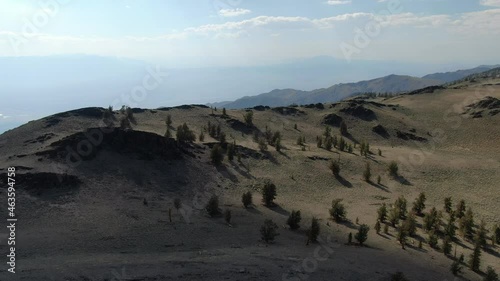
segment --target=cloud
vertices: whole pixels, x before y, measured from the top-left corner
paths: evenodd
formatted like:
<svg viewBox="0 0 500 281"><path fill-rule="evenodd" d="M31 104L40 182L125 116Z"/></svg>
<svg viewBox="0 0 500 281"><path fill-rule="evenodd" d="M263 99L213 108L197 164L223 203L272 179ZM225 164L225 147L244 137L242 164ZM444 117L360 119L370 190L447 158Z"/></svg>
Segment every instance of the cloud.
<svg viewBox="0 0 500 281"><path fill-rule="evenodd" d="M500 0L481 0L480 3L482 5L487 6L500 7Z"/></svg>
<svg viewBox="0 0 500 281"><path fill-rule="evenodd" d="M351 2L351 0L328 0L326 3L329 5L337 5L350 4Z"/></svg>
<svg viewBox="0 0 500 281"><path fill-rule="evenodd" d="M463 14L457 19L453 21L451 27L453 31L459 32L463 34L470 34L474 35L481 34L500 34L500 29L497 27L500 26L500 9L491 9L486 11L472 12Z"/></svg>
<svg viewBox="0 0 500 281"><path fill-rule="evenodd" d="M387 15L363 12L342 14L330 17L311 18L298 16L257 16L247 19L235 20L219 23L194 26L179 30L148 36L100 37L36 33L25 36L20 32L14 32L7 30L0 30L0 53L7 55L43 55L77 53L121 56L139 58L172 57L182 54L187 57L194 53L205 53L204 44L213 44L215 49L226 50L230 44L240 52L251 52L250 46L262 46L259 52L278 53L269 43L281 46L279 42L286 42L288 47L293 41L294 46L290 51L290 56L297 54L292 50L299 49L303 54L328 52L339 40L351 40L357 28L362 29L369 23L375 23L387 29L388 37L415 33L415 42L425 41L427 32L449 37L452 41L476 36L480 43L485 40L496 40L494 36L483 36L500 34L500 9L492 8L482 11L448 15L444 14L431 15L408 13ZM25 38L17 53L12 46L12 38ZM228 44L221 48L217 40L233 40ZM387 38L377 38L377 42L384 43ZM428 46L433 46L443 43L432 41ZM314 40L322 41L314 44L308 42L319 42ZM279 34L279 40L274 39ZM316 52L310 49L316 47ZM421 32L415 28L425 30ZM192 44L194 40L198 44Z"/></svg>
<svg viewBox="0 0 500 281"><path fill-rule="evenodd" d="M422 28L427 27L431 27L444 26L449 25L452 21L450 15L438 15L422 16L416 15L412 13L404 13L400 14L397 14L385 16L379 17L381 16L373 15L375 20L379 20L382 26L400 26L407 25Z"/></svg>
<svg viewBox="0 0 500 281"><path fill-rule="evenodd" d="M203 25L196 27L185 28L185 32L192 33L197 33L220 32L226 30L234 30L249 29L259 27L270 26L293 27L304 28L314 26L311 20L305 17L295 17L273 16L259 16L250 19L239 21L233 21L220 24L213 24Z"/></svg>
<svg viewBox="0 0 500 281"><path fill-rule="evenodd" d="M251 13L251 10L239 8L235 8L237 9L220 9L218 13L220 16L225 17L234 17L243 15Z"/></svg>

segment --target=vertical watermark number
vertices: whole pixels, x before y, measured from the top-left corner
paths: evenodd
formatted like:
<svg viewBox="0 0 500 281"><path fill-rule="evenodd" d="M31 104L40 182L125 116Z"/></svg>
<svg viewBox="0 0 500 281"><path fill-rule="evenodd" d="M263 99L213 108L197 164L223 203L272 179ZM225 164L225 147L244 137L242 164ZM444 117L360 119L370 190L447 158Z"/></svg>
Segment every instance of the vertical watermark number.
<svg viewBox="0 0 500 281"><path fill-rule="evenodd" d="M8 248L7 262L8 266L8 271L15 274L16 257L15 253L16 251L15 247L16 225L17 220L15 210L16 206L15 193L15 179L16 173L15 167L8 167L7 182L8 186L7 203L8 214L7 221L7 228L9 231L7 243L9 247Z"/></svg>

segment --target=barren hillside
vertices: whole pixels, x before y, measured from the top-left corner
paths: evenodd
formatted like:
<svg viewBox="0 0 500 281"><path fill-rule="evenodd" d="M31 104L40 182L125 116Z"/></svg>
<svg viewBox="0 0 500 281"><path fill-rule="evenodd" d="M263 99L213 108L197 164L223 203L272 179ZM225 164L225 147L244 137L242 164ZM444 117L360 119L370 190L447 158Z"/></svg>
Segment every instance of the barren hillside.
<svg viewBox="0 0 500 281"><path fill-rule="evenodd" d="M475 232L483 219L487 225L489 245L493 226L500 223L500 103L500 79L489 78L390 98L356 98L337 103L278 108L258 107L247 110L216 110L198 105L153 109L131 109L130 128L119 127L128 114L101 108L86 108L58 114L34 121L0 135L0 167L2 182L6 183L8 167L16 166L17 242L17 280L307 280L390 280L392 273L401 272L411 280L454 280L450 270L454 255L464 254L465 261L462 279L481 280L481 275L465 268L475 243L457 233L450 258L429 246L422 216L417 218L417 235L408 238L406 249L402 248L397 238L400 225L376 234L377 209L384 203L390 205L402 195L407 199L409 212L420 192L427 196L425 214L433 207L442 212L445 197L452 197L453 210L462 198L474 212ZM226 143L221 144L225 156L221 165L212 165L211 150L220 140L210 136L208 122L225 134ZM499 246L487 246L482 251L480 268L483 273L489 265L500 272ZM262 242L259 230L265 219L272 219L279 227L275 243ZM223 214L211 218L204 209L212 195L218 196L220 211L231 210L231 224L226 224ZM329 215L332 199L342 199L347 211L347 222L335 223ZM262 204L261 190L267 179L277 187L276 207L267 207ZM329 151L323 141L326 127L331 128L331 136L352 146L352 152L334 147ZM362 223L371 227L364 247L347 241L349 233L355 234ZM254 138L266 139L266 131L280 134L282 150L278 152L270 142L265 151ZM314 216L320 221L320 240L315 243L307 243L306 232ZM185 123L196 136L195 142L177 142L175 138L179 126ZM294 232L285 224L292 210L300 210L302 215L301 227ZM245 209L241 202L242 193L253 192L253 207ZM399 176L391 177L387 169L391 161L398 162ZM226 150L231 143L236 144L236 157L229 161ZM340 175L336 177L328 167L332 160L340 165ZM165 138L167 116L172 119L171 138ZM361 143L369 143L369 153L364 157L360 152ZM449 216L445 211L438 227L443 230ZM253 124L246 123L243 116L253 111ZM367 162L370 166L371 182L364 179ZM1 202L6 202L6 184L0 191ZM340 126L345 123L348 131L341 137ZM175 198L182 202L179 211L174 206ZM198 137L201 131L205 135L202 142ZM317 144L317 137L323 140L320 148Z"/></svg>

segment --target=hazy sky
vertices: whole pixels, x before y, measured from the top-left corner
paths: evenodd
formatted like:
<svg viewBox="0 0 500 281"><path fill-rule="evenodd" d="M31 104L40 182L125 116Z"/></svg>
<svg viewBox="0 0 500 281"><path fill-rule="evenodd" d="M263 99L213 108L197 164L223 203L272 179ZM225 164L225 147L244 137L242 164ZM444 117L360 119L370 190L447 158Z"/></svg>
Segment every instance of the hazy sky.
<svg viewBox="0 0 500 281"><path fill-rule="evenodd" d="M500 57L496 46L500 45L500 0L271 0L33 0L0 0L0 56L73 54L78 53L137 58L147 60L161 60L178 66L193 65L245 65L264 64L300 58L327 55L339 58L429 62L435 63L460 61L466 63L497 63Z"/></svg>

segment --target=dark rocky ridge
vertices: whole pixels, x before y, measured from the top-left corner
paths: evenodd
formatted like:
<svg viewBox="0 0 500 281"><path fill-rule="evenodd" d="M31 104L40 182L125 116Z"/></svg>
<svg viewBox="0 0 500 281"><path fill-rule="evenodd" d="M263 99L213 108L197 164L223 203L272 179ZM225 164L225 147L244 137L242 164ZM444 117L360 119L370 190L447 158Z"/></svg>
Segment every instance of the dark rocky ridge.
<svg viewBox="0 0 500 281"><path fill-rule="evenodd" d="M356 101L352 101L347 104L347 107L341 109L340 112L347 114L365 121L370 121L375 120L377 119L376 115L374 111L363 106L360 102Z"/></svg>
<svg viewBox="0 0 500 281"><path fill-rule="evenodd" d="M159 135L147 132L128 130L124 130L116 128L107 129L111 132L104 132L99 128L92 128L84 132L77 133L55 142L50 145L52 149L47 150L35 153L39 156L47 156L51 158L66 158L67 161L82 160L90 160L96 157L97 153L103 149L107 149L121 153L137 154L140 158L149 159L159 158L168 159L179 159L182 155L183 150L174 139L167 139Z"/></svg>
<svg viewBox="0 0 500 281"><path fill-rule="evenodd" d="M339 127L343 120L344 119L336 114L332 113L327 115L323 118L323 122L321 123L332 126Z"/></svg>
<svg viewBox="0 0 500 281"><path fill-rule="evenodd" d="M500 100L496 98L488 96L483 99L475 103L468 105L463 113L464 114L468 114L474 118L480 118L485 116L486 115L494 116L500 113Z"/></svg>
<svg viewBox="0 0 500 281"><path fill-rule="evenodd" d="M37 173L16 173L16 187L25 190L33 195L39 196L48 193L52 194L57 193L61 194L73 191L78 188L82 181L77 177L73 175L65 174L61 174L45 172L41 172ZM7 179L7 174L1 174L2 179ZM30 168L23 170L32 170ZM8 186L6 182L4 186Z"/></svg>
<svg viewBox="0 0 500 281"><path fill-rule="evenodd" d="M293 107L275 107L270 110L272 110L282 115L291 115L294 116L303 115L307 114L303 111Z"/></svg>
<svg viewBox="0 0 500 281"><path fill-rule="evenodd" d="M386 129L380 124L377 125L372 128L372 130L375 134L376 133L381 136L385 138L389 138L390 136Z"/></svg>

